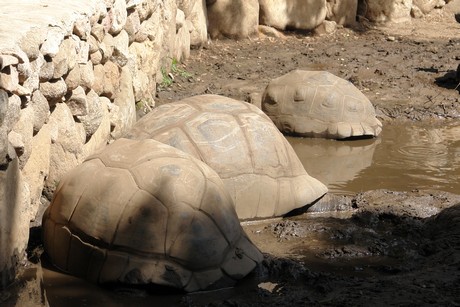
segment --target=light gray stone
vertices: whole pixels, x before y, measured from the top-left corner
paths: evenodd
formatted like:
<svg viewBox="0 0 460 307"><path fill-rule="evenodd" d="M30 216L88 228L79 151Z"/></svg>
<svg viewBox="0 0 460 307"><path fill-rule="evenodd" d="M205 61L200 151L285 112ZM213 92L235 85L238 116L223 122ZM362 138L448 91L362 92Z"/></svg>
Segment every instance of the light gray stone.
<svg viewBox="0 0 460 307"><path fill-rule="evenodd" d="M85 130L86 139L89 139L96 131L99 127L102 121L104 114L104 110L108 109L102 102L101 104L99 97L96 92L91 90L86 96L85 100L86 114L77 117L82 124Z"/></svg>
<svg viewBox="0 0 460 307"><path fill-rule="evenodd" d="M327 11L326 6L326 0L260 0L260 24L270 26L282 30L289 28L303 30L311 30L315 28L325 20Z"/></svg>
<svg viewBox="0 0 460 307"><path fill-rule="evenodd" d="M99 50L99 43L95 37L91 35L87 41L89 45L89 53L91 54Z"/></svg>
<svg viewBox="0 0 460 307"><path fill-rule="evenodd" d="M50 113L50 108L48 102L43 94L39 91L35 91L32 95L31 101L31 105L34 112L33 129L34 133L37 133L43 126L48 120Z"/></svg>
<svg viewBox="0 0 460 307"><path fill-rule="evenodd" d="M327 0L327 13L326 18L331 21L335 21L337 24L345 26L352 26L356 24L356 16L358 5L358 0Z"/></svg>
<svg viewBox="0 0 460 307"><path fill-rule="evenodd" d="M128 131L134 124L136 120L136 111L134 95L133 91L132 78L128 68L124 67L121 72L120 80L120 84L117 95L114 101L114 105L118 106L118 120L116 123L111 135L115 139L120 137Z"/></svg>
<svg viewBox="0 0 460 307"><path fill-rule="evenodd" d="M44 65L45 61L44 56L40 54L39 55L39 56L29 63L30 70L31 72L28 78L23 82L23 86L32 92L38 89L39 87L40 77L40 68Z"/></svg>
<svg viewBox="0 0 460 307"><path fill-rule="evenodd" d="M22 153L19 157L20 167L22 168L27 161L30 155L32 150L32 146L31 141L33 137L33 131L34 113L32 108L25 108L20 110L19 115L19 120L15 124L11 130L21 135L22 143L24 144L24 148Z"/></svg>
<svg viewBox="0 0 460 307"><path fill-rule="evenodd" d="M93 65L91 61L89 61L85 64L79 64L80 72L80 85L87 90L91 88L94 82L94 78Z"/></svg>
<svg viewBox="0 0 460 307"><path fill-rule="evenodd" d="M24 84L28 78L32 75L32 71L31 69L30 62L27 61L27 62L19 64L16 66L17 68L19 80L19 84Z"/></svg>
<svg viewBox="0 0 460 307"><path fill-rule="evenodd" d="M108 11L108 15L107 16L110 20L110 24L109 33L113 35L117 34L122 30L126 23L127 17L127 10L126 1L124 0L115 0L113 3L113 7Z"/></svg>
<svg viewBox="0 0 460 307"><path fill-rule="evenodd" d="M325 20L322 24L317 27L314 31L316 35L327 35L331 34L335 32L337 28L337 23L334 21Z"/></svg>
<svg viewBox="0 0 460 307"><path fill-rule="evenodd" d="M0 88L0 126L4 125L4 124L8 125L7 118L7 116L9 101L8 95L6 91Z"/></svg>
<svg viewBox="0 0 460 307"><path fill-rule="evenodd" d="M99 96L101 96L104 90L104 66L101 64L97 64L99 65L94 65L94 71L93 69L94 75L94 82L92 88Z"/></svg>
<svg viewBox="0 0 460 307"><path fill-rule="evenodd" d="M39 81L41 82L45 82L51 80L53 76L54 72L54 63L51 61L44 61L42 65L39 72Z"/></svg>
<svg viewBox="0 0 460 307"><path fill-rule="evenodd" d="M19 121L21 109L21 98L17 95L12 95L7 99L6 108L7 108L6 113L5 122L8 128L8 132L10 131L15 124Z"/></svg>
<svg viewBox="0 0 460 307"><path fill-rule="evenodd" d="M94 153L105 146L110 138L111 126L111 122L110 115L108 109L108 105L113 105L106 97L102 97L99 99L100 107L101 105L102 115L101 120L99 126L95 132L91 136L87 143L83 147L83 157L85 158L90 155Z"/></svg>
<svg viewBox="0 0 460 307"><path fill-rule="evenodd" d="M78 87L71 91L71 96L67 99L66 103L69 108L70 109L73 116L86 116L88 113L88 105L86 96L85 91L81 86L78 86Z"/></svg>
<svg viewBox="0 0 460 307"><path fill-rule="evenodd" d="M155 49L155 45L151 42L145 44L134 42L129 48L130 53L133 57L133 61L128 65L131 65L130 70L132 75L134 92L136 101L146 99L155 93L156 87L155 75L159 69L160 54L157 52L149 52Z"/></svg>
<svg viewBox="0 0 460 307"><path fill-rule="evenodd" d="M394 22L398 23L410 20L411 16L410 15L413 4L413 0L374 0L372 1L367 1L365 6L364 4L358 6L358 14L366 18L372 22Z"/></svg>
<svg viewBox="0 0 460 307"><path fill-rule="evenodd" d="M129 43L129 38L128 34L125 30L121 30L119 34L114 37L113 38L113 52L110 58L110 61L114 62L116 64L120 67L122 67L126 65L128 61L129 53L128 47Z"/></svg>
<svg viewBox="0 0 460 307"><path fill-rule="evenodd" d="M14 66L6 66L0 73L0 88L2 88L10 92L12 92L16 89L19 84L19 75L16 67Z"/></svg>
<svg viewBox="0 0 460 307"><path fill-rule="evenodd" d="M82 159L81 155L85 138L83 124L75 122L70 110L66 104L62 103L58 103L49 118L51 140L49 172L48 176L45 181L45 191L48 197L51 197L63 175L80 163Z"/></svg>
<svg viewBox="0 0 460 307"><path fill-rule="evenodd" d="M33 150L22 170L23 177L29 188L30 194L30 205L27 210L28 219L30 220L34 219L37 214L38 209L40 205L40 199L44 186L44 181L47 176L48 178L50 163L51 137L51 129L49 124L45 124L40 131L32 138L31 145Z"/></svg>
<svg viewBox="0 0 460 307"><path fill-rule="evenodd" d="M29 60L32 61L38 58L40 54L40 49L41 44L45 41L47 33L47 28L43 27L37 27L31 29L27 34L22 37L20 41L19 46L26 54Z"/></svg>
<svg viewBox="0 0 460 307"><path fill-rule="evenodd" d="M433 9L442 7L447 3L443 0L413 0L413 6L414 6L420 9L420 11L424 14L429 14Z"/></svg>
<svg viewBox="0 0 460 307"><path fill-rule="evenodd" d="M59 48L63 40L64 40L65 32L64 30L58 27L49 27L48 30L45 41L43 43L40 48L40 51L44 56L48 56L53 57L59 52Z"/></svg>
<svg viewBox="0 0 460 307"><path fill-rule="evenodd" d="M199 47L207 42L207 36L208 32L207 27L207 19L206 0L182 0L178 2L178 6L183 12L184 10L186 20L191 22L192 26L188 28L191 32L190 37L191 46L195 47Z"/></svg>
<svg viewBox="0 0 460 307"><path fill-rule="evenodd" d="M46 82L40 83L40 87L39 87L42 94L46 97L48 101L55 103L56 101L61 99L65 95L67 91L67 87L65 81L61 78L59 78L59 79Z"/></svg>
<svg viewBox="0 0 460 307"><path fill-rule="evenodd" d="M121 82L120 78L120 74L119 67L114 63L110 61L109 61L104 64L103 89L102 95L108 97L109 99L113 99L118 91L120 82Z"/></svg>
<svg viewBox="0 0 460 307"><path fill-rule="evenodd" d="M113 53L114 47L114 39L112 35L110 34L106 34L102 42L100 43L99 48L100 51L102 55L102 58L101 63L103 64L107 62L111 57Z"/></svg>
<svg viewBox="0 0 460 307"><path fill-rule="evenodd" d="M106 33L106 30L105 30L103 25L99 24L96 24L92 26L91 30L91 34L98 42L102 42Z"/></svg>
<svg viewBox="0 0 460 307"><path fill-rule="evenodd" d="M0 53L0 70L4 70L3 69L8 66L15 65L19 64L19 59L16 57L12 55L1 55Z"/></svg>
<svg viewBox="0 0 460 307"><path fill-rule="evenodd" d="M155 3L152 1L142 1L137 7L137 9L141 23L148 18L148 17L152 15L152 14L155 9Z"/></svg>
<svg viewBox="0 0 460 307"><path fill-rule="evenodd" d="M84 41L78 41L78 43L76 51L77 51L76 62L78 64L86 64L89 59L89 55L90 45L88 42Z"/></svg>
<svg viewBox="0 0 460 307"><path fill-rule="evenodd" d="M77 43L71 38L66 38L61 44L58 52L52 61L54 68L52 79L56 79L60 78L65 74L71 69L75 66L76 62L77 49Z"/></svg>
<svg viewBox="0 0 460 307"><path fill-rule="evenodd" d="M2 282L1 286L9 285L15 279L20 264L26 257L25 252L29 235L29 221L24 215L26 205L29 198L27 192L23 183L18 161L17 159L13 159L5 169L0 170L0 268L0 274Z"/></svg>
<svg viewBox="0 0 460 307"><path fill-rule="evenodd" d="M79 19L75 22L73 30L73 34L77 35L80 39L85 40L90 36L91 32L91 26L89 18L85 17Z"/></svg>
<svg viewBox="0 0 460 307"><path fill-rule="evenodd" d="M10 131L10 132L8 135L8 141L10 145L14 148L17 157L18 156L19 157L23 155L25 150L25 146L23 140L22 141L22 136L18 133L14 131Z"/></svg>
<svg viewBox="0 0 460 307"><path fill-rule="evenodd" d="M95 52L90 54L90 59L93 65L97 65L102 64L102 61L103 57L102 53L99 49Z"/></svg>
<svg viewBox="0 0 460 307"><path fill-rule="evenodd" d="M141 24L139 14L137 10L132 10L134 11L128 11L128 14L126 23L124 29L128 34L129 38L129 44L131 44L135 39L136 33L140 30Z"/></svg>
<svg viewBox="0 0 460 307"><path fill-rule="evenodd" d="M67 90L69 91L73 90L79 86L81 86L86 90L91 88L93 84L94 80L93 63L90 61L84 64L77 64L68 74L65 79L65 82L67 86Z"/></svg>
<svg viewBox="0 0 460 307"><path fill-rule="evenodd" d="M259 4L258 0L239 1L225 0L217 0L210 4L207 5L208 27L208 31L212 39L225 37L230 38L247 38L256 34L257 32L257 26L259 23Z"/></svg>

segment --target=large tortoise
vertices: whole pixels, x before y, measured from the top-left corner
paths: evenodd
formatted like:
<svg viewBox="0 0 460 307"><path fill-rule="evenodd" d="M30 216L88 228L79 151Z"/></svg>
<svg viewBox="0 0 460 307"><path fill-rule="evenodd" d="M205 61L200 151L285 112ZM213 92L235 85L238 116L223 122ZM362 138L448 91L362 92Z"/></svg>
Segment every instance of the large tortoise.
<svg viewBox="0 0 460 307"><path fill-rule="evenodd" d="M326 71L311 71L295 70L271 81L264 91L262 99L262 109L283 133L301 136L339 139L362 136L376 136L382 131L382 124L376 117L375 110L368 98L357 89L353 84Z"/></svg>
<svg viewBox="0 0 460 307"><path fill-rule="evenodd" d="M217 95L200 95L159 106L138 121L125 137L139 139L152 138L182 150L205 162L218 173L233 198L239 219L263 218L283 215L295 209L311 204L327 192L327 187L314 178L308 175L296 154L286 139L260 109L248 103Z"/></svg>
<svg viewBox="0 0 460 307"><path fill-rule="evenodd" d="M218 175L206 164L177 149L153 140L137 140L119 139L99 153L88 158L80 165L68 173L58 186L51 204L43 216L43 233L45 249L54 265L66 272L98 283L117 282L132 284L153 284L169 286L191 291L230 286L249 273L263 257L260 252L249 240L240 225L231 199Z"/></svg>

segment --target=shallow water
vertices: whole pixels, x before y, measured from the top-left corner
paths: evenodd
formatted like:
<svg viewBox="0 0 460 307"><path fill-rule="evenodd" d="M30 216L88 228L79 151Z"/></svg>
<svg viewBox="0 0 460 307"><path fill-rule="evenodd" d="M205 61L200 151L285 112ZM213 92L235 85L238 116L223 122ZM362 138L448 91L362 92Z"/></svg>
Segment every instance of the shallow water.
<svg viewBox="0 0 460 307"><path fill-rule="evenodd" d="M388 189L402 191L409 191L415 189L435 189L455 193L460 193L460 121L433 122L386 124L380 136L374 139L341 141L320 139L300 138L289 137L288 139L297 153L308 173L328 186L330 192L337 194L353 194L364 191L376 189Z"/></svg>

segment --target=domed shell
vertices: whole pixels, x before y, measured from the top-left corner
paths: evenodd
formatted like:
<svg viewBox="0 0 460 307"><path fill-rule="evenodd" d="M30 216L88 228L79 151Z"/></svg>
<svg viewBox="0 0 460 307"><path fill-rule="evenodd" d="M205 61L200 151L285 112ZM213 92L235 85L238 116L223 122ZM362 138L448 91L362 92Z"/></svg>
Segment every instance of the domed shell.
<svg viewBox="0 0 460 307"><path fill-rule="evenodd" d="M261 253L249 240L241 227L231 199L218 175L204 163L176 149L152 140L137 140L119 139L97 154L90 157L64 177L56 190L53 200L43 216L44 242L46 251L55 265L68 273L100 283L117 282L132 284L158 284L193 291L230 286L253 270L262 257Z"/></svg>
<svg viewBox="0 0 460 307"><path fill-rule="evenodd" d="M137 122L125 137L139 139L151 138L182 150L203 161L216 171L222 179L235 204L239 219L263 218L282 215L312 203L327 192L327 188L319 181L308 175L299 159L286 139L260 109L248 103L217 95L199 95L157 107Z"/></svg>
<svg viewBox="0 0 460 307"><path fill-rule="evenodd" d="M320 137L338 139L361 136L378 136L382 129L382 124L376 117L375 110L369 99L356 88L353 84L326 71L311 71L295 70L271 81L263 93L262 104L263 111L270 117L278 128L284 133L312 137Z"/></svg>

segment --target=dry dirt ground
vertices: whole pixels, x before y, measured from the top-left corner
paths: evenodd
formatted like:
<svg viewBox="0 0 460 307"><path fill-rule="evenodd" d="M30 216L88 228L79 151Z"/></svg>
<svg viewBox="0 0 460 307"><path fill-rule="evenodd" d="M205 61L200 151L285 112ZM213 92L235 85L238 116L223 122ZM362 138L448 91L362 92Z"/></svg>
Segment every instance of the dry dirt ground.
<svg viewBox="0 0 460 307"><path fill-rule="evenodd" d="M223 291L180 296L172 305L189 306L454 306L460 306L460 196L436 191L415 191L409 192L372 191L353 196L332 196L328 201L330 206L341 211L326 215L310 213L288 218L245 224L244 228L253 241L266 254L266 258L253 274L232 289ZM415 19L408 23L379 26L361 24L354 29L340 28L333 34L321 36L295 32L272 35L261 35L256 39L238 41L228 40L213 41L199 49L192 50L190 58L183 63L172 63L170 68L173 80L165 74L163 82L158 88L156 101L158 105L198 94L213 93L256 103L269 81L294 69L326 70L352 82L369 97L382 121L401 120L440 120L460 118L459 91L456 70L460 60L460 24L455 21L452 6L422 19ZM123 301L129 300L129 294L124 293ZM139 117L144 110L144 106L139 106ZM27 297L16 301L27 302Z"/></svg>
<svg viewBox="0 0 460 307"><path fill-rule="evenodd" d="M280 34L280 38L261 34L259 39L237 41L229 40L213 41L199 50L192 50L190 59L182 64L172 65L174 81L168 86L167 77L163 86L159 87L156 102L162 104L194 95L209 93L222 95L246 101L257 101L257 94L261 94L269 81L295 69L316 70L326 70L350 81L368 96L382 118L406 118L415 120L429 118L455 118L460 116L460 104L455 73L460 60L460 24L456 22L452 12L445 10L437 12L423 19L415 19L407 23L383 26L359 25L355 29L339 28L334 34L321 36L295 32Z"/></svg>
<svg viewBox="0 0 460 307"><path fill-rule="evenodd" d="M351 209L337 216L305 215L244 226L252 239L267 255L266 259L250 279L255 283L239 285L227 298L224 294L190 296L181 302L185 306L320 306L460 306L460 196L431 191L415 191L404 193L388 191L371 191L349 198L344 196L335 202L342 209ZM459 87L456 72L460 59L460 24L453 19L455 7L451 6L444 10L435 12L423 19L415 19L408 23L379 26L362 24L354 29L340 28L333 34L323 36L294 32L277 35L261 35L258 39L238 41L225 40L212 42L198 50L193 50L190 59L173 67L174 82L158 87L157 103L162 104L190 96L208 93L219 94L257 104L264 89L270 80L295 69L326 70L352 82L373 102L381 121L402 120L440 120L460 118ZM426 217L450 206L437 217Z"/></svg>

